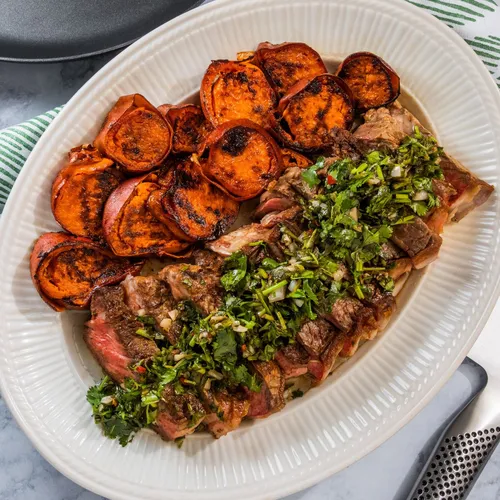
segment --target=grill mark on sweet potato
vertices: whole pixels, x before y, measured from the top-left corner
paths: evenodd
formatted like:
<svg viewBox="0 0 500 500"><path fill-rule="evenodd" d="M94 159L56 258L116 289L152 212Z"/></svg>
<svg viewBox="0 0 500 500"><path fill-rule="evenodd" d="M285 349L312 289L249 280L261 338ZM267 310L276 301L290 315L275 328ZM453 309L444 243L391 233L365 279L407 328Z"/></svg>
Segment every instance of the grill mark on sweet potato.
<svg viewBox="0 0 500 500"><path fill-rule="evenodd" d="M93 291L102 286L119 282L128 274L137 274L142 266L142 262L133 263L127 259L119 259L108 250L89 239L75 236L64 233L45 233L36 242L30 258L30 268L31 276L36 288L43 300L56 310L71 309L82 309L87 308Z"/></svg>
<svg viewBox="0 0 500 500"><path fill-rule="evenodd" d="M171 125L173 130L172 149L172 153L176 154L187 153L195 153L203 142L206 137L213 129L213 128L204 115L201 107L193 104L179 105L181 106L162 105L158 109Z"/></svg>
<svg viewBox="0 0 500 500"><path fill-rule="evenodd" d="M114 160L125 173L134 174L148 172L163 162L170 151L172 143L172 129L170 125L158 110L140 94L132 94L120 98L108 114L101 129L94 142L96 146L102 154Z"/></svg>
<svg viewBox="0 0 500 500"><path fill-rule="evenodd" d="M98 241L103 241L102 224L102 219L105 201L111 193L119 184L122 177L111 160L102 157L98 151L91 146L83 145L71 150L68 156L68 163L60 170L53 183L51 193L51 206L54 217L64 229L73 234L80 236L89 237Z"/></svg>
<svg viewBox="0 0 500 500"><path fill-rule="evenodd" d="M336 74L342 78L349 86L356 101L357 107L362 110L384 106L392 102L399 96L400 90L400 82L399 77L393 69L382 59L374 54L367 52L359 52L350 55L342 62L338 69Z"/></svg>
<svg viewBox="0 0 500 500"><path fill-rule="evenodd" d="M128 256L148 255L173 256L189 248L190 241L181 241L170 231L169 227L155 217L153 212L149 208L149 197L160 188L155 175L151 174L137 179L130 179L121 185L111 196L106 204L104 219L104 234L109 245L117 255Z"/></svg>
<svg viewBox="0 0 500 500"><path fill-rule="evenodd" d="M221 145L221 149L225 152L229 154L234 157L240 155L247 145L250 137L249 131L241 127L235 127L228 130L224 136Z"/></svg>
<svg viewBox="0 0 500 500"><path fill-rule="evenodd" d="M311 80L316 76L327 72L327 68L319 55L314 49L303 43L288 42L276 45L265 42L258 45L256 53L256 57L258 64L263 70L278 96L282 96L294 85L299 81L303 79Z"/></svg>
<svg viewBox="0 0 500 500"><path fill-rule="evenodd" d="M174 170L174 181L164 197L164 203L165 207L181 230L190 238L194 240L210 240L216 238L229 228L236 218L239 208L239 204L233 200L203 177L200 166L191 159L185 161Z"/></svg>
<svg viewBox="0 0 500 500"><path fill-rule="evenodd" d="M346 84L339 78L329 74L324 74L316 77L310 82L304 80L297 83L279 103L278 112L272 118L273 128L287 146L306 152L315 152L334 140L331 132L336 128L346 129L351 125L354 115L352 94Z"/></svg>
<svg viewBox="0 0 500 500"><path fill-rule="evenodd" d="M238 61L216 60L210 64L203 78L200 90L200 100L204 114L214 127L231 120L244 118L249 119L263 126L267 124L270 114L273 110L276 103L276 98L274 92L260 68L247 61L242 62Z"/></svg>

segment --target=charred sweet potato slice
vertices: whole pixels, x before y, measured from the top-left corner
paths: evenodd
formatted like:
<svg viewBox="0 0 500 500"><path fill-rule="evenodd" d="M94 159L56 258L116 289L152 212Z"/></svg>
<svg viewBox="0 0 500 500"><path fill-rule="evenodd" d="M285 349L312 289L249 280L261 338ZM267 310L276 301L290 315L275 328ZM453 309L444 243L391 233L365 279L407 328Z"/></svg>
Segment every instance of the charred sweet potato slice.
<svg viewBox="0 0 500 500"><path fill-rule="evenodd" d="M399 96L400 90L400 81L399 77L393 69L381 58L369 52L359 52L349 55L340 65L336 74L345 81L351 90L356 101L357 107L362 110L384 106L392 102Z"/></svg>
<svg viewBox="0 0 500 500"><path fill-rule="evenodd" d="M172 129L170 125L158 110L140 94L132 94L119 98L115 105L108 114L100 131L94 142L95 147L104 155L114 160L124 172L131 174L139 174L148 172L162 163L170 151L172 142Z"/></svg>
<svg viewBox="0 0 500 500"><path fill-rule="evenodd" d="M200 100L204 114L214 127L218 126L227 121L244 118L248 119L264 127L268 125L269 118L275 107L276 101L274 92L261 69L247 61L238 61L216 60L210 64L202 80L200 91Z"/></svg>
<svg viewBox="0 0 500 500"><path fill-rule="evenodd" d="M307 157L291 149L287 148L281 148L281 153L283 165L283 169L286 170L292 167L307 168L314 163Z"/></svg>
<svg viewBox="0 0 500 500"><path fill-rule="evenodd" d="M256 53L258 64L262 69L272 84L276 93L280 97L287 93L289 89L299 81L305 79L310 80L319 75L327 73L327 69L319 54L309 46L304 43L288 42L275 45L268 42L259 43Z"/></svg>
<svg viewBox="0 0 500 500"><path fill-rule="evenodd" d="M171 125L173 130L172 149L172 153L195 153L208 134L214 129L204 116L201 107L193 104L179 105L181 106L163 105L158 107L159 110Z"/></svg>
<svg viewBox="0 0 500 500"><path fill-rule="evenodd" d="M163 188L151 192L147 202L149 210L155 218L166 226L178 240L193 242L194 240L186 235L179 227L176 223L173 218L163 206L167 204L163 200L167 194L167 190Z"/></svg>
<svg viewBox="0 0 500 500"><path fill-rule="evenodd" d="M129 257L130 256L156 255L161 256L175 256L189 247L189 243L185 241L179 241L167 227L154 217L148 206L148 199L153 192L159 189L156 176L152 174L136 178L130 179L121 184L109 197L105 206L103 222L104 235L108 244L116 255Z"/></svg>
<svg viewBox="0 0 500 500"><path fill-rule="evenodd" d="M209 149L208 161L203 163L203 172L206 177L235 199L241 201L253 198L261 193L271 181L277 178L282 170L281 153L273 138L261 127L248 120L241 119L227 122L217 128L207 139L207 145Z"/></svg>
<svg viewBox="0 0 500 500"><path fill-rule="evenodd" d="M114 166L113 161L102 157L98 150L89 145L82 145L70 151L67 164L59 171L52 185L51 202L53 215L59 224L67 231L78 236L88 237L99 241L103 240L102 225L102 216L106 199L122 180L122 176Z"/></svg>
<svg viewBox="0 0 500 500"><path fill-rule="evenodd" d="M215 239L225 232L236 219L239 209L239 204L205 178L202 173L200 165L191 160L187 160L174 171L175 181L163 201L164 208L171 215L178 226L187 236L195 240L211 240Z"/></svg>
<svg viewBox="0 0 500 500"><path fill-rule="evenodd" d="M60 232L56 233L44 233L35 243L30 259L30 271L33 282L42 299L51 307L57 311L61 311L65 309L87 309L93 291L100 287L116 283L124 279L127 274L138 275L144 262L133 262L127 259L118 258L106 248L87 238L79 237Z"/></svg>
<svg viewBox="0 0 500 500"><path fill-rule="evenodd" d="M329 74L324 74L316 77L310 81L302 80L295 84L281 100L278 106L278 111L273 117L272 123L275 131L286 145L299 151L310 152L323 148L334 140L332 132L335 128L346 129L350 127L353 119L353 100L349 87L339 78Z"/></svg>

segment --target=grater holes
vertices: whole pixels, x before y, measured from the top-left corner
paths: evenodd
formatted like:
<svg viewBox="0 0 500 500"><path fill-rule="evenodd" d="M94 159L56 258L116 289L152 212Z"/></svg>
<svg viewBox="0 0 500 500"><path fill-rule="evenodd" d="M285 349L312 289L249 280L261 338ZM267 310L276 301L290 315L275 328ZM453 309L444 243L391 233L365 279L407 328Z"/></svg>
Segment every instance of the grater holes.
<svg viewBox="0 0 500 500"><path fill-rule="evenodd" d="M456 500L463 499L475 476L491 450L497 442L500 435L500 427L496 427L469 432L455 436L447 437L443 442L430 464L428 471L425 473L422 482L410 500L431 500L435 499Z"/></svg>

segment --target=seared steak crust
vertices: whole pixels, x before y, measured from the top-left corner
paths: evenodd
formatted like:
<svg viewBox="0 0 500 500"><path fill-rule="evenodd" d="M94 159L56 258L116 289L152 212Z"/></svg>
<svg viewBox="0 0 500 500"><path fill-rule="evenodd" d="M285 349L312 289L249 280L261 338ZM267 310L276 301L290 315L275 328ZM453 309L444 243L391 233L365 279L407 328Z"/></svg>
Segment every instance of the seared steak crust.
<svg viewBox="0 0 500 500"><path fill-rule="evenodd" d="M167 440L173 440L192 433L203 420L206 413L201 401L192 393L186 392L182 394L176 394L173 387L170 383L164 390L158 408L158 412L154 428L157 433L163 438Z"/></svg>
<svg viewBox="0 0 500 500"><path fill-rule="evenodd" d="M88 322L84 335L84 340L92 353L101 366L117 383L121 384L126 377L136 378L137 374L130 370L129 364L154 356L159 350L154 341L145 338L136 334L137 330L143 326L124 302L124 296L123 289L119 286L100 288L94 293L91 303L92 319Z"/></svg>

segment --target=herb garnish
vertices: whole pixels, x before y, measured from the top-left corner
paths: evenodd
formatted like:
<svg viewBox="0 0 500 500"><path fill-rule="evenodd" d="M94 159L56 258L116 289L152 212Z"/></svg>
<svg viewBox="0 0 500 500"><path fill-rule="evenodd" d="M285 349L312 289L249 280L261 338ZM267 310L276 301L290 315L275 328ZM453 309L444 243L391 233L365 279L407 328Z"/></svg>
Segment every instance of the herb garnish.
<svg viewBox="0 0 500 500"><path fill-rule="evenodd" d="M303 171L302 178L312 187L317 187L319 193L311 199L303 202L303 217L306 229L298 235L286 227L281 227L281 242L286 258L280 263L267 252L265 242L256 242L267 256L256 265L242 252L233 253L226 261L221 283L226 292L222 306L215 312L204 318L189 301L178 304L178 319L182 324L182 334L176 345L166 347L163 335L157 331L154 319L146 316L137 318L144 325L136 334L158 341L161 350L151 361L132 367L138 375L138 380L127 379L122 387L117 386L107 377L88 391L87 398L92 407L96 423L101 425L105 435L126 445L137 431L154 423L162 393L167 384L172 384L177 395L187 391L197 391L208 383L228 387L244 386L253 391L260 391L259 380L251 372L250 361L273 359L277 351L294 340L303 322L329 310L337 298L351 294L362 300L370 298L371 284L376 283L389 293L395 285L388 274L388 264L384 257L383 245L388 241L397 225L411 222L425 215L440 202L433 191L433 179L443 178L438 162L442 151L433 137L423 135L416 127L414 135L405 139L396 151L373 151L358 161L343 159L328 165L324 158L319 158L315 165ZM300 397L303 391L292 392L292 397Z"/></svg>

